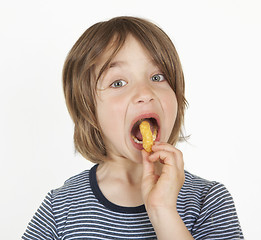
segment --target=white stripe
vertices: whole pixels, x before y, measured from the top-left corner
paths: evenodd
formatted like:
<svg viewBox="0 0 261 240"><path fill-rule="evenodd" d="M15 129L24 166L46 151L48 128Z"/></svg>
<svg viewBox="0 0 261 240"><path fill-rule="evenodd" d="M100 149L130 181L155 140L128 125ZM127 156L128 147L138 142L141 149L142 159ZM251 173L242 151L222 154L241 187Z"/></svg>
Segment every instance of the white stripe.
<svg viewBox="0 0 261 240"><path fill-rule="evenodd" d="M109 239L113 238L122 239L156 239L154 231L146 212L142 213L122 213L114 211L103 206L96 198L91 188L89 180L89 171L85 171L69 179L68 179L62 187L49 193L41 206L38 210L39 217L35 215L25 234L29 237L22 237L29 240L35 239L34 234L39 234L38 239L47 240L40 237L44 233L49 232L58 236L62 234L64 238L72 240L81 238L96 239ZM229 193L223 185L218 183L205 180L186 172L186 177L185 182L180 192L177 204L177 209L186 226L192 233L194 238L198 240L207 237L213 239L230 239L243 238L234 207L233 201Z"/></svg>

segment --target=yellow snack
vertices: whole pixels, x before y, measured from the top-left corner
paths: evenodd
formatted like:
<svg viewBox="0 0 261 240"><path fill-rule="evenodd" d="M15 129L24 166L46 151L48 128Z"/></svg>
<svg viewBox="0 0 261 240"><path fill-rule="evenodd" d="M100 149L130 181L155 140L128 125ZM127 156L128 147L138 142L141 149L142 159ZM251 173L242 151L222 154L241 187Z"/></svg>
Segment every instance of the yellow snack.
<svg viewBox="0 0 261 240"><path fill-rule="evenodd" d="M153 135L151 131L149 122L147 121L142 121L142 122L139 126L141 134L143 138L143 147L146 151L150 153L151 152L152 152L153 139Z"/></svg>

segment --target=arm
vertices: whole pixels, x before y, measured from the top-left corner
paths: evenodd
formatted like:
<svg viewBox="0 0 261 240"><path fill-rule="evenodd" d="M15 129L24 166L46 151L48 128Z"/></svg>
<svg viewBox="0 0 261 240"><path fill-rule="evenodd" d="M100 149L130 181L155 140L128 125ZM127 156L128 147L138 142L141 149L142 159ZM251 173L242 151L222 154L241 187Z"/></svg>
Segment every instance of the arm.
<svg viewBox="0 0 261 240"><path fill-rule="evenodd" d="M184 182L185 177L184 174L184 166L182 153L174 147L166 143L157 143L152 147L153 153L150 155L144 151L142 151L143 157L143 171L142 190L143 198L149 217L156 232L158 240L189 240L193 238L180 217L177 211L176 205L179 192ZM162 164L162 171L159 177L155 172L155 167L154 163L160 161Z"/></svg>
<svg viewBox="0 0 261 240"><path fill-rule="evenodd" d="M164 209L159 209L154 212L150 212L149 214L150 218L155 230L158 239L161 240L178 240L180 239L185 240L189 240L193 239L192 235L190 233L187 229L184 223L180 217L176 210L172 210L172 211Z"/></svg>
<svg viewBox="0 0 261 240"><path fill-rule="evenodd" d="M224 185L216 182L215 181L208 190L206 195L203 200L202 205L201 211L193 227L193 236L197 239L222 239L226 240L237 239L244 239L236 211L233 199L231 195L225 187Z"/></svg>
<svg viewBox="0 0 261 240"><path fill-rule="evenodd" d="M22 237L22 239L27 240L51 240L58 239L58 236L56 231L56 227L55 220L53 215L52 206L52 193L48 193L48 194L43 202L33 217L26 230L26 231Z"/></svg>

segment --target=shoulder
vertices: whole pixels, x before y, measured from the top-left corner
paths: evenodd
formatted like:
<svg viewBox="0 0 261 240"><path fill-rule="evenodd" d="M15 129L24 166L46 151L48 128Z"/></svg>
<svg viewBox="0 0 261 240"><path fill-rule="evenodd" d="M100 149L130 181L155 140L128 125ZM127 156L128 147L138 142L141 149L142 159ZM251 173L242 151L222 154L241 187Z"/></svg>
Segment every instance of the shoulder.
<svg viewBox="0 0 261 240"><path fill-rule="evenodd" d="M78 195L79 195L89 189L89 174L90 170L85 170L80 173L71 177L65 181L63 185L60 187L51 191L49 194L52 198L53 200L57 200L65 198L73 198Z"/></svg>
<svg viewBox="0 0 261 240"><path fill-rule="evenodd" d="M210 181L185 171L185 181L180 193L181 200L190 197L190 199L195 203L193 204L197 204L199 208L206 207L210 205L221 204L221 202L228 201L233 202L232 197L228 190L227 189L222 183L215 181Z"/></svg>
<svg viewBox="0 0 261 240"><path fill-rule="evenodd" d="M201 199L206 197L207 195L212 194L210 195L221 193L228 190L226 188L223 184L216 181L210 181L193 174L192 174L187 171L185 171L185 181L183 186L182 189L185 192L192 192L198 196L200 196Z"/></svg>
<svg viewBox="0 0 261 240"><path fill-rule="evenodd" d="M216 181L211 181L204 179L192 174L187 172L186 174L187 178L187 182L184 185L184 189L189 189L193 191L194 200L196 198L199 211L199 216L197 217L203 216L204 220L208 216L218 216L218 215L222 216L224 212L229 214L236 215L236 212L234 202L232 196L224 184Z"/></svg>
<svg viewBox="0 0 261 240"><path fill-rule="evenodd" d="M185 181L180 191L177 201L177 205L178 211L183 219L184 222L188 221L188 224L192 226L202 213L206 211L206 208L211 209L217 200L219 198L224 200L224 193L227 191L223 184L219 183L215 181L210 181L192 174L186 171L185 172Z"/></svg>
<svg viewBox="0 0 261 240"><path fill-rule="evenodd" d="M236 237L232 239L241 239L242 237L242 233L238 219L233 199L226 187L221 183L214 181L210 181L192 174L186 171L185 172L185 181L178 198L177 207L181 217L189 230L192 232L195 239L202 239L202 236L209 236L209 239L215 239L215 237L222 235L222 230L227 232L227 237L234 236ZM232 238L221 238L224 239L230 239Z"/></svg>
<svg viewBox="0 0 261 240"><path fill-rule="evenodd" d="M89 170L86 170L66 180L64 184L59 188L50 191L45 198L35 214L28 227L23 237L25 239L31 239L31 236L35 236L35 232L38 232L41 239L59 239L58 235L60 234L58 226L64 226L68 218L69 214L77 214L86 204L85 200L91 198L91 191L89 185Z"/></svg>

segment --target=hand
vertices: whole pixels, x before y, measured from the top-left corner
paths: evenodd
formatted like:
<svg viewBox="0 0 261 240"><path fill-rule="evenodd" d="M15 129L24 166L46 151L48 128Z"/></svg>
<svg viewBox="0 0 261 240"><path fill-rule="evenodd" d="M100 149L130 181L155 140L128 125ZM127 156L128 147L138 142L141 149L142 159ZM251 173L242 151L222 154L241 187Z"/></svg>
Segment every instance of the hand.
<svg viewBox="0 0 261 240"><path fill-rule="evenodd" d="M177 149L173 146L167 143L162 143L156 142L152 147L153 154L148 153L142 149L143 165L142 192L143 200L145 204L148 214L152 211L159 210L166 210L177 211L176 208L177 197L185 179L184 170L184 165L182 152ZM162 163L162 170L159 176L157 173L155 165Z"/></svg>
<svg viewBox="0 0 261 240"><path fill-rule="evenodd" d="M157 236L157 239L162 240L192 240L193 238L180 217L177 211L176 205L179 192L185 180L183 156L181 152L172 145L165 143L157 143L152 146L153 153L151 155L143 150L142 149L143 163L142 194L146 209ZM155 165L161 165L162 169L160 174L155 173L157 169Z"/></svg>

